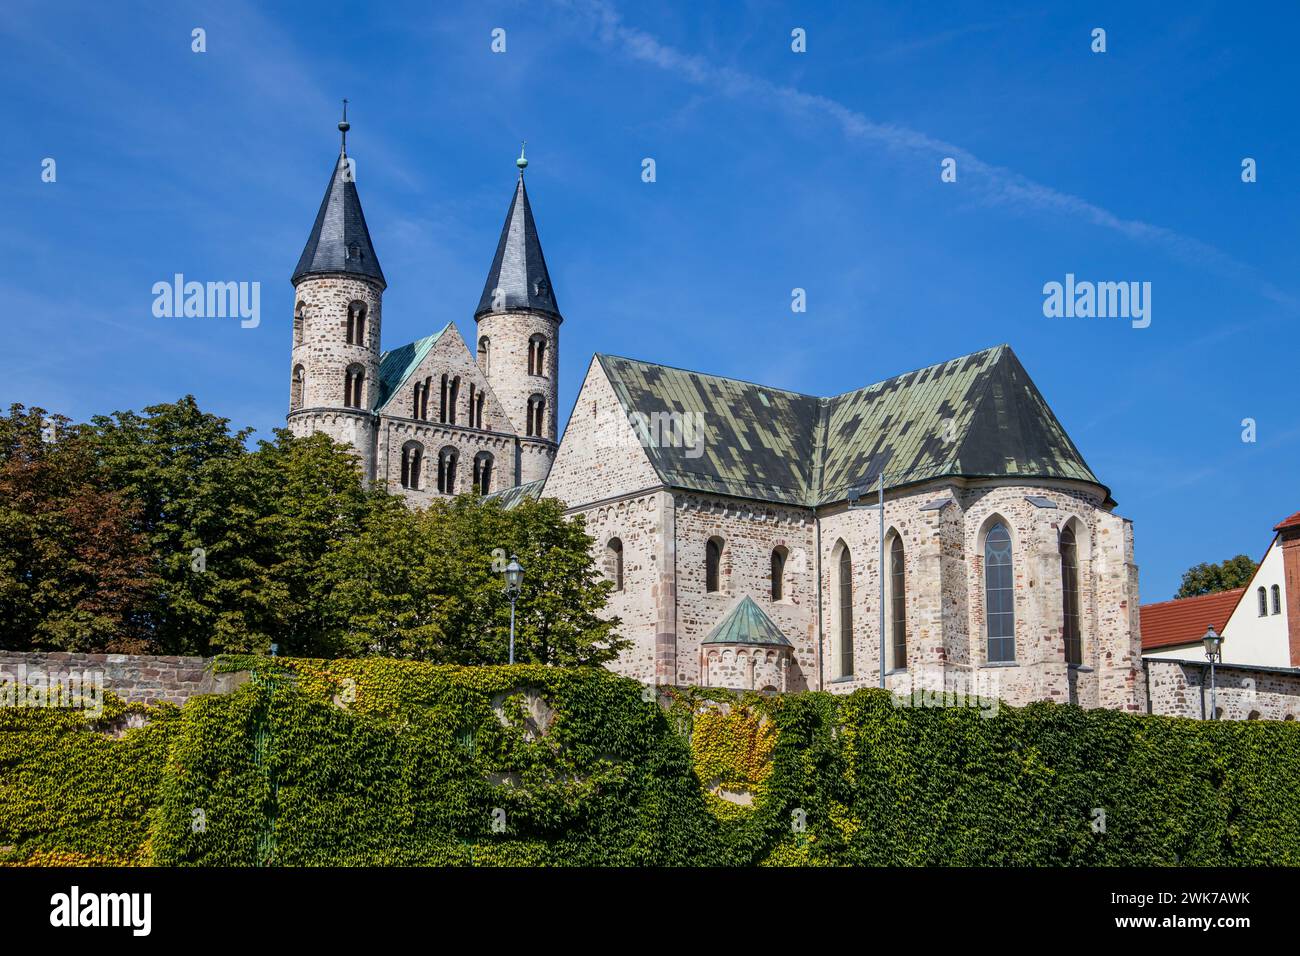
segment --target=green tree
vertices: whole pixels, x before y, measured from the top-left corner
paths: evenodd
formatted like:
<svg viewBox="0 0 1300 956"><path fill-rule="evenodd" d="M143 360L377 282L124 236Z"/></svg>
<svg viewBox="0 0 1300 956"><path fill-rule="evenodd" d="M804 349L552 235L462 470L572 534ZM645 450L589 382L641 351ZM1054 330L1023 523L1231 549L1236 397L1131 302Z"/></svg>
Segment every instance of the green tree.
<svg viewBox="0 0 1300 956"><path fill-rule="evenodd" d="M1193 566L1183 574L1181 585L1174 597L1177 599L1219 592L1245 586L1249 581L1258 566L1256 562L1243 553L1217 564L1203 563Z"/></svg>
<svg viewBox="0 0 1300 956"><path fill-rule="evenodd" d="M15 404L0 422L0 646L16 649L44 648L88 652L140 652L148 649L148 630L138 611L156 587L145 537L138 531L139 505L113 487L97 464L83 427L73 425L65 418Z"/></svg>

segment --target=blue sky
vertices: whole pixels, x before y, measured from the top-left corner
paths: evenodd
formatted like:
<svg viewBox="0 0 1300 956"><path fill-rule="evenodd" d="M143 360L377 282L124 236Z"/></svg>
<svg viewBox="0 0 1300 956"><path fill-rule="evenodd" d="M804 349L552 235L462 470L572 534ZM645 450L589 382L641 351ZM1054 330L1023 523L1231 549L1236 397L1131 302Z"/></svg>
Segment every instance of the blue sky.
<svg viewBox="0 0 1300 956"><path fill-rule="evenodd" d="M528 139L529 189L561 310L561 415L567 414L593 351L613 352L825 396L1004 341L1012 346L1135 530L1143 601L1169 598L1186 566L1243 552L1260 558L1276 521L1299 509L1300 421L1293 409L1295 330L1300 315L1293 157L1297 154L1295 6L1076 4L1046 13L1034 4L862 4L521 2L517 3L62 3L7 0L0 10L0 77L5 87L0 292L5 300L2 401L44 406L76 418L195 395L203 407L266 433L284 422L294 269L337 154L339 99L349 97L358 186L388 284L383 339L391 348L455 321L466 338L513 186L519 140ZM261 282L261 326L244 330L235 319L155 319L150 288L180 271L189 279ZM1065 278L1152 283L1152 325L1142 330L1121 319L1044 318L1042 286ZM957 158L958 182L939 181L943 157ZM1257 159L1258 183L1241 183L1242 158ZM1090 52L1092 28L1107 30L1107 53ZM807 313L790 310L794 287L807 290ZM806 29L807 53L791 52L793 28ZM643 158L656 159L657 183L641 182ZM57 182L41 182L43 158L57 160ZM207 53L191 52L193 28L206 30ZM506 53L490 51L492 29L506 30ZM1241 441L1245 417L1257 419L1258 441Z"/></svg>

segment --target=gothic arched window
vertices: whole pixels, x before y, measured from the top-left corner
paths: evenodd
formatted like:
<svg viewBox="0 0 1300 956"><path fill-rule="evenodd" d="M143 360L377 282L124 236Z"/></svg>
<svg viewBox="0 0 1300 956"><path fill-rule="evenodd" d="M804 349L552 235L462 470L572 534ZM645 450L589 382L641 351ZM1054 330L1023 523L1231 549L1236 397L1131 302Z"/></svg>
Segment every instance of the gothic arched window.
<svg viewBox="0 0 1300 956"><path fill-rule="evenodd" d="M849 548L841 543L837 562L836 593L837 600L838 668L840 677L852 677L854 672L852 563Z"/></svg>
<svg viewBox="0 0 1300 956"><path fill-rule="evenodd" d="M294 368L292 375L291 388L291 409L296 409L301 408L304 400L305 392L305 369L301 364Z"/></svg>
<svg viewBox="0 0 1300 956"><path fill-rule="evenodd" d="M409 441L402 447L401 470L401 487L411 489L419 489L422 471L423 457L423 447L419 442Z"/></svg>
<svg viewBox="0 0 1300 956"><path fill-rule="evenodd" d="M486 495L490 493L493 462L493 456L488 452L480 452L475 458L473 464L473 483L476 493Z"/></svg>
<svg viewBox="0 0 1300 956"><path fill-rule="evenodd" d="M716 536L710 538L706 543L706 592L717 592L721 590L721 562L724 543L722 539Z"/></svg>
<svg viewBox="0 0 1300 956"><path fill-rule="evenodd" d="M895 534L890 547L889 586L889 606L891 661L892 669L903 669L907 667L906 591L904 552L901 536Z"/></svg>
<svg viewBox="0 0 1300 956"><path fill-rule="evenodd" d="M348 307L347 334L347 343L351 345L365 346L365 331L366 307L364 303L358 300L353 300Z"/></svg>
<svg viewBox="0 0 1300 956"><path fill-rule="evenodd" d="M998 522L991 527L986 536L984 552L985 606L987 637L987 660L994 663L1015 661L1014 612L1014 581L1011 537L1005 524Z"/></svg>
<svg viewBox="0 0 1300 956"><path fill-rule="evenodd" d="M438 473L438 492L445 494L454 494L458 454L455 448L445 446L439 454Z"/></svg>
<svg viewBox="0 0 1300 956"><path fill-rule="evenodd" d="M1264 586L1257 587L1258 609L1258 616L1262 617L1268 615L1268 603L1267 592Z"/></svg>
<svg viewBox="0 0 1300 956"><path fill-rule="evenodd" d="M606 574L609 580L613 582L615 591L623 591L623 545L619 537L614 537L607 543L606 566Z"/></svg>
<svg viewBox="0 0 1300 956"><path fill-rule="evenodd" d="M775 602L783 600L784 590L784 575L785 567L788 556L788 549L783 546L779 546L771 552L770 569L770 588L771 600Z"/></svg>
<svg viewBox="0 0 1300 956"><path fill-rule="evenodd" d="M1067 525L1062 531L1060 537L1060 549L1063 607L1063 634L1065 659L1068 664L1082 665L1082 658L1077 549L1075 534L1072 525Z"/></svg>

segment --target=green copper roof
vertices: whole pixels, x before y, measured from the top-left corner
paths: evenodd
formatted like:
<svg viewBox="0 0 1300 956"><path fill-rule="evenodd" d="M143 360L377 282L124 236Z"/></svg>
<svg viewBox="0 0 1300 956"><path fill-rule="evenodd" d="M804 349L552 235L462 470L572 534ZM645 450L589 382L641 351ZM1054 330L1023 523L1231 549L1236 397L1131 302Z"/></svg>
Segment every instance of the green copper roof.
<svg viewBox="0 0 1300 956"><path fill-rule="evenodd" d="M1035 477L1078 480L1101 486L1009 347L1003 345L921 369L834 398L817 398L734 380L610 356L597 356L622 404L629 413L681 412L700 416L703 436L692 444L652 442L645 452L666 485L685 489L808 506L844 501L850 491L870 486L883 468L889 488L942 477Z"/></svg>
<svg viewBox="0 0 1300 956"><path fill-rule="evenodd" d="M418 367L443 334L452 326L449 322L443 329L434 334L392 350L384 352L380 357L379 382L374 409L382 408L394 394L398 393L409 377Z"/></svg>
<svg viewBox="0 0 1300 956"><path fill-rule="evenodd" d="M749 596L745 596L704 639L703 644L736 644L792 647L791 643L775 624Z"/></svg>
<svg viewBox="0 0 1300 956"><path fill-rule="evenodd" d="M546 479L539 479L510 488L497 491L485 496L485 500L498 500L502 502L505 509L509 510L525 500L538 500Z"/></svg>

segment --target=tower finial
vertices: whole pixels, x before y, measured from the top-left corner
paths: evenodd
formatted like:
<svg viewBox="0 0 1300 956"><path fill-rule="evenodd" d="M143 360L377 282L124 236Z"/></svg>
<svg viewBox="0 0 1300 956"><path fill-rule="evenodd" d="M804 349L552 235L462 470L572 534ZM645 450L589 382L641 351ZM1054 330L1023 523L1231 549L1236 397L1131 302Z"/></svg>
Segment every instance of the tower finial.
<svg viewBox="0 0 1300 956"><path fill-rule="evenodd" d="M516 161L516 166L520 169L521 175L528 165L528 161L525 156L526 141L521 141L521 152L519 157Z"/></svg>
<svg viewBox="0 0 1300 956"><path fill-rule="evenodd" d="M343 116L341 121L338 125L338 129L340 130L342 135L341 150L341 155L346 155L346 136L350 126L347 120L347 105L348 101L346 97L342 100L343 108Z"/></svg>

